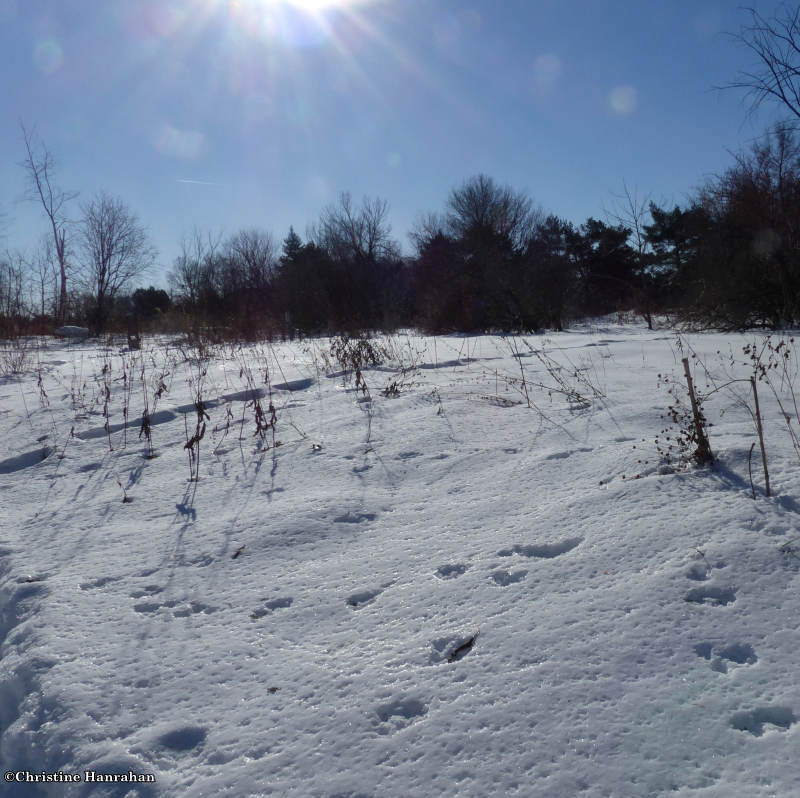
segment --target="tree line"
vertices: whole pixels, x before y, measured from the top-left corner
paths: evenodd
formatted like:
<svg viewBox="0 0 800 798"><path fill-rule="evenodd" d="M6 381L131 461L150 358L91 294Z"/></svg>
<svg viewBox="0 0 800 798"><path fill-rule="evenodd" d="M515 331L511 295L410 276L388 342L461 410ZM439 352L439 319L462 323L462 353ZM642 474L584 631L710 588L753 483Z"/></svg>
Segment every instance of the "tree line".
<svg viewBox="0 0 800 798"><path fill-rule="evenodd" d="M545 328L562 330L572 319L633 310L652 323L653 316L666 312L695 324L727 329L792 325L800 321L800 139L794 127L779 125L737 157L727 171L708 180L685 205L667 206L639 199L627 189L605 220L590 218L580 225L546 212L528 196L483 174L472 177L450 191L441 211L421 215L412 232L413 255L404 257L392 234L387 201L369 197L356 204L347 192L324 210L302 239L292 227L280 243L267 231L246 228L226 238L196 232L186 239L169 273L169 292L152 287L132 289L155 263L155 252L138 218L121 199L102 192L81 206L80 221L69 222L65 208L75 197L55 188L52 159L44 148L37 151L26 133L26 170L32 195L42 206L49 229L34 256L8 252L0 264L0 318L6 330L32 322L81 323L100 333L131 317L223 329L243 337L416 327L433 332L529 331Z"/></svg>

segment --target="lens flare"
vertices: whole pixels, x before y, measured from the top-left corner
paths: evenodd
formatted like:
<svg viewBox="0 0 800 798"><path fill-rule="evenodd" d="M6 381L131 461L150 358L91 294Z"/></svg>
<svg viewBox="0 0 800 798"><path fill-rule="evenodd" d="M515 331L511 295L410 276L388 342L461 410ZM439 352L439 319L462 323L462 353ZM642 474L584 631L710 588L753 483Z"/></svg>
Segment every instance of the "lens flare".
<svg viewBox="0 0 800 798"><path fill-rule="evenodd" d="M617 86L612 90L609 96L609 105L614 112L620 115L629 115L636 109L637 99L637 93L635 88L629 85Z"/></svg>
<svg viewBox="0 0 800 798"><path fill-rule="evenodd" d="M55 39L48 39L37 44L34 53L34 63L41 72L45 74L51 74L57 71L63 64L64 59L61 45Z"/></svg>

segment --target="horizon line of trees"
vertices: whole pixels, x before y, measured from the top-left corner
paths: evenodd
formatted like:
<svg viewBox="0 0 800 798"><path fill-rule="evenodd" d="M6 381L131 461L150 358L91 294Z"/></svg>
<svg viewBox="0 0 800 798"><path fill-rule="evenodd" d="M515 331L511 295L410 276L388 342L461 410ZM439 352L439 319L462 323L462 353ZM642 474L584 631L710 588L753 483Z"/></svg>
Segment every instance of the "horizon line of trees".
<svg viewBox="0 0 800 798"><path fill-rule="evenodd" d="M441 211L420 216L410 236L416 252L405 258L391 233L386 200L366 197L358 206L346 192L324 210L302 240L292 227L279 246L270 232L245 228L226 238L197 232L185 239L168 275L170 291L138 285L155 263L155 252L136 214L121 200L102 191L82 206L80 220L70 223L65 209L75 197L54 187L52 159L45 148L36 150L26 130L26 168L32 198L42 205L51 231L32 257L16 251L0 258L0 333L71 322L87 325L95 332L122 327L131 315L161 327L181 325L225 328L242 337L417 327L431 332L531 331L543 328L563 329L574 318L634 310L651 323L655 314L670 313L695 324L730 329L792 325L800 322L800 141L796 128L785 124L774 127L721 174L709 179L684 206L664 206L625 190L605 221L591 217L579 225L542 210L530 197L485 175L472 176L450 192Z"/></svg>

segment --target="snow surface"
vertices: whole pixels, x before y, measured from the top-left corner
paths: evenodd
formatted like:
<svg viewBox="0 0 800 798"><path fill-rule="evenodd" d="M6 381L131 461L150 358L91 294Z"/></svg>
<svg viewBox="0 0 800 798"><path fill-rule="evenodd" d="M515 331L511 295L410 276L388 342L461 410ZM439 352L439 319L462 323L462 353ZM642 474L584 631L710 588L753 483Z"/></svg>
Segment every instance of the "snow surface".
<svg viewBox="0 0 800 798"><path fill-rule="evenodd" d="M798 669L800 461L772 393L761 387L773 496L767 499L758 449L743 382L718 391L706 404L717 462L712 468L666 468L654 445L670 400L662 378L684 384L675 332L609 323L529 338L396 336L382 341L393 350L384 364L364 371L367 394L330 359L327 340L197 350L174 339L146 339L140 352L83 342L39 342L29 373L0 379L0 759L3 771L154 773L155 785L2 784L0 795L283 796L354 798L425 796L800 796L800 679ZM741 346L764 336L689 335L697 384L706 385L701 360L720 385L731 370L747 378ZM194 481L185 444L195 430L198 387L209 417ZM277 416L275 435L255 436L253 387L268 410L267 369ZM153 458L138 433L145 391L152 416ZM556 377L579 388L585 401L535 386L559 387ZM552 374L535 352L547 351Z"/></svg>

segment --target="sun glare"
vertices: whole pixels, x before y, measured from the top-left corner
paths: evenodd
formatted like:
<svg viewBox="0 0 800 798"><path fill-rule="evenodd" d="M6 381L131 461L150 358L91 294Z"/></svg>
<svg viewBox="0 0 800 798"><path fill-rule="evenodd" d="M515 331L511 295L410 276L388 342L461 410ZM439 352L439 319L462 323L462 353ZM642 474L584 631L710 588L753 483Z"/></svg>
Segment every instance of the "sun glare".
<svg viewBox="0 0 800 798"><path fill-rule="evenodd" d="M336 21L344 17L353 22L360 7L375 4L378 0L222 0L231 19L236 20L237 24L252 35L261 32L270 37L277 36L293 46L303 47L328 40L333 36Z"/></svg>
<svg viewBox="0 0 800 798"><path fill-rule="evenodd" d="M293 8L310 14L314 14L329 10L342 9L356 5L363 4L366 0L250 0L254 5L263 7L265 9L283 6Z"/></svg>

